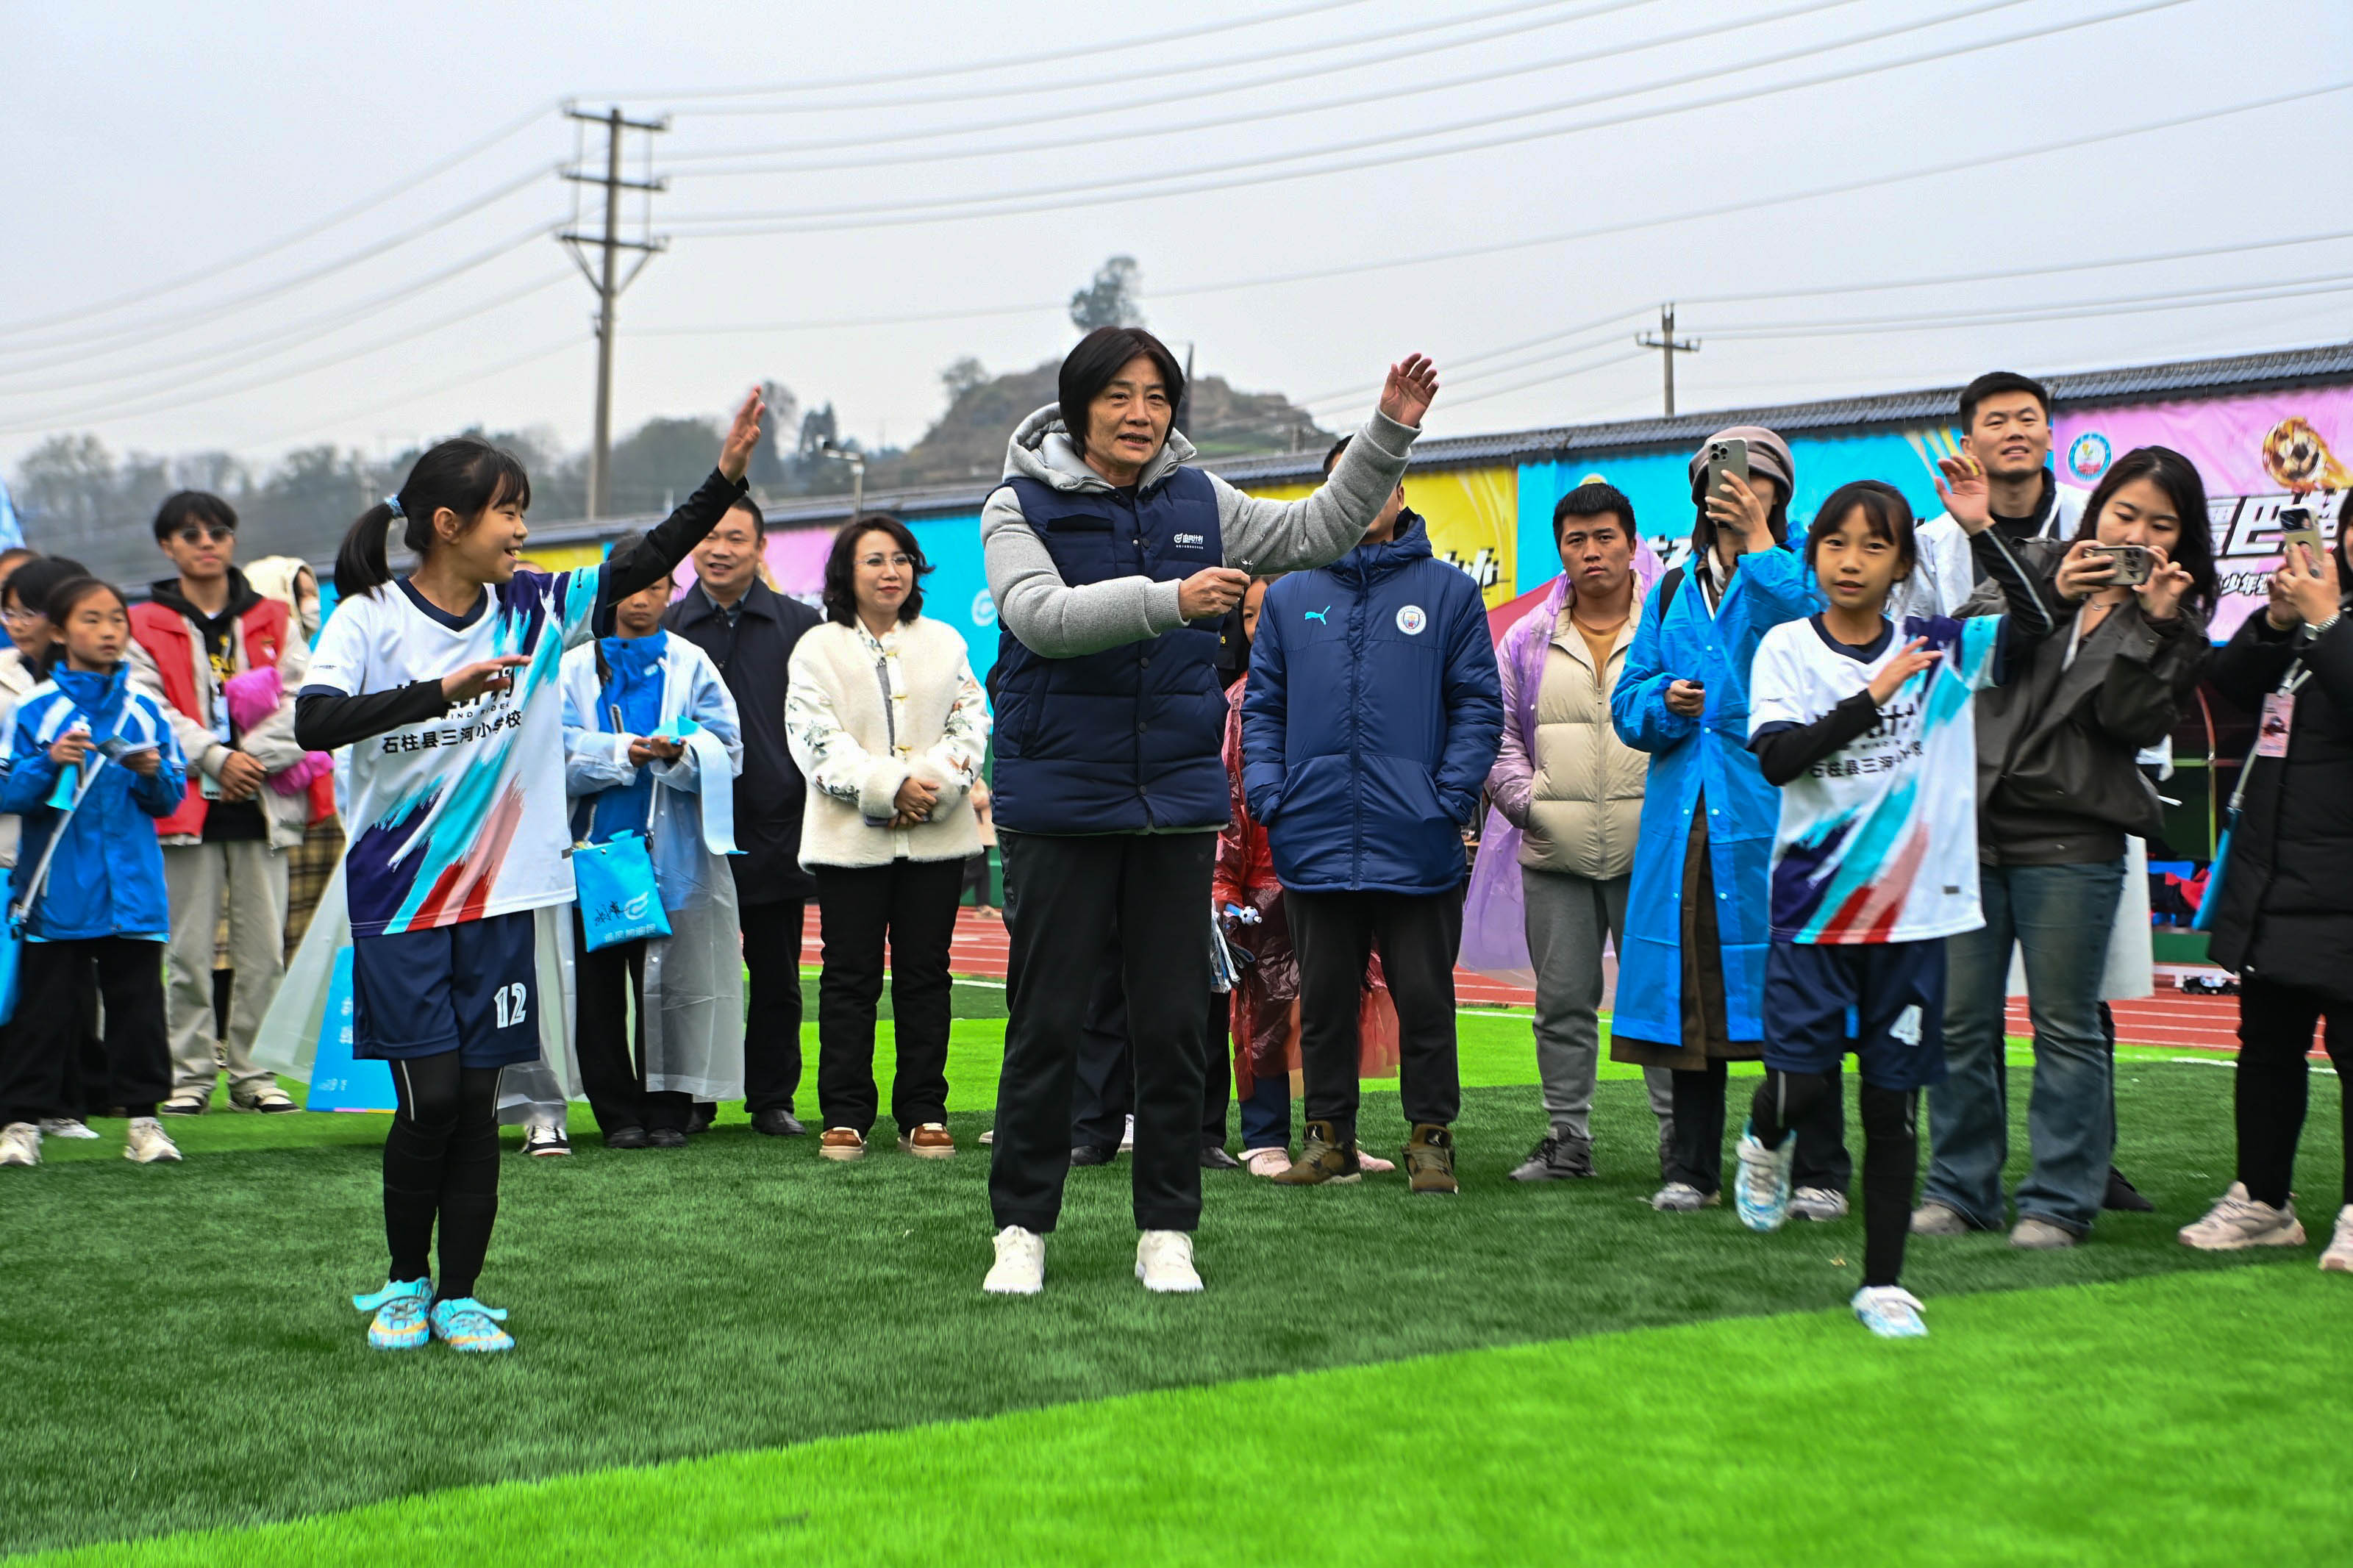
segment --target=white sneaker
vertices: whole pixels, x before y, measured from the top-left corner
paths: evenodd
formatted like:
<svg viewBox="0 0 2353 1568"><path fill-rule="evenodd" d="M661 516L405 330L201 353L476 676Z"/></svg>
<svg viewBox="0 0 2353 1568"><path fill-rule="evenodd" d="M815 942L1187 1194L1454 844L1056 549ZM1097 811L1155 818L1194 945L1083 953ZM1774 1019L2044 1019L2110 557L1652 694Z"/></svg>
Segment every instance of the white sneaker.
<svg viewBox="0 0 2353 1568"><path fill-rule="evenodd" d="M1292 1162L1287 1149L1268 1147L1245 1151L1243 1156L1244 1165L1250 1174L1263 1178L1271 1178L1289 1169Z"/></svg>
<svg viewBox="0 0 2353 1568"><path fill-rule="evenodd" d="M1806 1186L1797 1188L1788 1203L1788 1218L1819 1222L1828 1222L1844 1218L1851 1213L1847 1195L1833 1189Z"/></svg>
<svg viewBox="0 0 2353 1568"><path fill-rule="evenodd" d="M1693 1212L1720 1205L1721 1193L1702 1194L1694 1185L1681 1182L1669 1182L1651 1198L1651 1205L1655 1211L1679 1213Z"/></svg>
<svg viewBox="0 0 2353 1568"><path fill-rule="evenodd" d="M18 1121L7 1124L0 1132L0 1166L35 1166L40 1163L41 1131L35 1124Z"/></svg>
<svg viewBox="0 0 2353 1568"><path fill-rule="evenodd" d="M2200 1250L2234 1250L2266 1246L2303 1246L2306 1240L2306 1232L2295 1215L2292 1200L2280 1209L2251 1199L2243 1184L2235 1182L2203 1218L2178 1231L2180 1243Z"/></svg>
<svg viewBox="0 0 2353 1568"><path fill-rule="evenodd" d="M1193 1262L1193 1249L1191 1235L1181 1231L1146 1230L1140 1235L1134 1272L1146 1289L1156 1293L1186 1293L1200 1291L1204 1286Z"/></svg>
<svg viewBox="0 0 2353 1568"><path fill-rule="evenodd" d="M1913 1294L1894 1285L1860 1289L1850 1301L1856 1317L1875 1335L1884 1338L1926 1337L1928 1331L1922 1318L1923 1305Z"/></svg>
<svg viewBox="0 0 2353 1568"><path fill-rule="evenodd" d="M556 1123L532 1121L525 1124L522 1152L533 1158L565 1157L571 1153L566 1128Z"/></svg>
<svg viewBox="0 0 2353 1568"><path fill-rule="evenodd" d="M129 1121L124 1157L134 1163L180 1162L183 1154L154 1117L134 1118Z"/></svg>
<svg viewBox="0 0 2353 1568"><path fill-rule="evenodd" d="M2321 1270L2353 1273L2353 1204L2341 1209L2337 1220L2331 1242L2319 1259Z"/></svg>
<svg viewBox="0 0 2353 1568"><path fill-rule="evenodd" d="M982 1283L985 1293L1034 1295L1042 1291L1045 1245L1043 1237L1018 1226L1009 1226L998 1232L994 1240L996 1261Z"/></svg>
<svg viewBox="0 0 2353 1568"><path fill-rule="evenodd" d="M1134 1134L1135 1118L1131 1114L1124 1117L1123 1132L1119 1143L1119 1149L1123 1152L1132 1152L1134 1147Z"/></svg>
<svg viewBox="0 0 2353 1568"><path fill-rule="evenodd" d="M40 1132L44 1135L71 1140L96 1140L100 1136L81 1120L71 1118L42 1119L38 1125Z"/></svg>

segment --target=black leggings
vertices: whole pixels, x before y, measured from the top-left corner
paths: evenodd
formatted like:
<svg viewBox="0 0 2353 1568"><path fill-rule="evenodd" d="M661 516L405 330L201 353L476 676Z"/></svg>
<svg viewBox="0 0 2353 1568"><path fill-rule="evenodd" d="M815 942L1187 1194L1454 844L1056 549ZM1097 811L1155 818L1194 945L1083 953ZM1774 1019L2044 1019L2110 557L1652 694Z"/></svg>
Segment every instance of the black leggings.
<svg viewBox="0 0 2353 1568"><path fill-rule="evenodd" d="M1916 1185L1918 1159L1916 1092L1882 1089L1865 1081L1860 1091L1860 1110L1865 1135L1862 1181L1865 1244L1862 1283L1866 1288L1895 1285L1899 1280ZM1751 1122L1755 1135L1767 1149L1778 1147L1788 1130L1817 1114L1824 1100L1836 1093L1828 1076L1768 1069L1752 1101Z"/></svg>
<svg viewBox="0 0 2353 1568"><path fill-rule="evenodd" d="M440 1273L435 1300L472 1297L496 1218L499 1151L496 1098L501 1068L462 1068L458 1050L426 1057L393 1059L389 1064L399 1104L385 1146L383 1167L385 1223L391 1258L390 1280L406 1282L431 1278L427 1257L438 1215Z"/></svg>
<svg viewBox="0 0 2353 1568"><path fill-rule="evenodd" d="M2307 1057L2318 1020L2327 1016L2327 1049L2337 1071L2346 1164L2341 1203L2353 1204L2353 1093L2345 1090L2346 1076L2353 1071L2353 1013L2319 994L2249 974L2242 979L2240 1000L2240 1042L2234 1092L2239 1176L2253 1199L2279 1208L2290 1196L2296 1148L2307 1112ZM2347 1024L2347 1041L2338 1042L2338 1024Z"/></svg>

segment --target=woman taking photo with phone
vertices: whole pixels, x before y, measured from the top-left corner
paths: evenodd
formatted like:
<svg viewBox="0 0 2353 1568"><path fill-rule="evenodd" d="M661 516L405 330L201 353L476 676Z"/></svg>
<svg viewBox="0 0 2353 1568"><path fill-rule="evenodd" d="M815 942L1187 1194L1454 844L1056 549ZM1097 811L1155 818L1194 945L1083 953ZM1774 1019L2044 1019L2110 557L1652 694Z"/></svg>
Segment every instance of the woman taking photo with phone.
<svg viewBox="0 0 2353 1568"><path fill-rule="evenodd" d="M2210 926L2211 960L2240 973L2240 1053L2234 1082L2238 1178L2206 1216L2179 1233L2182 1243L2203 1251L2303 1244L2306 1237L2291 1201L2295 1157L2306 1110L2307 1060L2317 1020L2327 1019L2327 1046L2342 1086L2353 1070L2353 636L2343 617L2345 586L2353 581L2346 523L2338 521L2335 550L2317 553L2296 542L2270 581L2268 607L2247 620L2214 661L2211 679L2225 698L2258 718L2260 738L2244 764L2228 854L2213 869L2207 898L2220 902ZM2353 1273L2353 1092L2340 1095L2346 1169L2334 1237L2319 1260L2322 1269Z"/></svg>
<svg viewBox="0 0 2353 1568"><path fill-rule="evenodd" d="M2137 763L2138 752L2165 740L2209 658L2206 627L2216 589L2204 486L2193 464L2172 449L2149 446L2119 458L2086 502L2077 538L2067 545L2028 540L2014 548L2052 596L2060 630L2036 646L2025 669L1978 700L1978 868L1984 928L1950 938L1945 1040L1949 1078L1929 1094L1933 1162L1912 1226L1917 1235L1950 1236L2001 1226L2008 1123L2002 1061L2006 983L2014 945L2022 957L2036 1059L2028 1120L2033 1162L2017 1191L2012 1246L2048 1250L2077 1246L2102 1210L2115 1146L2111 1047L2100 1020L2102 981L2127 862L2127 838L2162 835L2163 804ZM1982 586L1962 614L1995 613L2000 593Z"/></svg>

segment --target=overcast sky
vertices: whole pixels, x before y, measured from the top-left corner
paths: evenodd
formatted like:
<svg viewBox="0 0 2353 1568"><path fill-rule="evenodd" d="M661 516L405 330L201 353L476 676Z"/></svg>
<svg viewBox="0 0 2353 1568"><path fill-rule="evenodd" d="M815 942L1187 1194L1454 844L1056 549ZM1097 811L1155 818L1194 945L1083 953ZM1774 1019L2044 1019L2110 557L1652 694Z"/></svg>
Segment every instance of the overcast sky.
<svg viewBox="0 0 2353 1568"><path fill-rule="evenodd" d="M95 430L115 451L227 447L260 463L326 440L378 454L473 423L588 438L594 373L590 290L547 231L569 218L574 195L553 173L575 146L559 99L674 119L653 142L653 231L673 238L622 300L616 429L659 414L715 414L755 379L778 378L867 441L911 442L943 406L938 371L963 354L1006 370L1060 355L1073 338L1061 303L1110 253L1139 259L1148 325L1235 384L1309 400L1327 426L1356 421L1386 362L1410 349L1433 353L1447 384L1430 426L1452 435L1655 412L1660 368L1631 342L1670 297L1704 348L1677 365L1684 410L1957 382L1995 364L2042 373L2343 340L2353 335L2353 20L2346 0L1203 0L1188 7L872 0L826 8L710 0L528 6L386 0L381 5L132 4L0 8L0 91L9 110L0 281L0 468L58 430Z"/></svg>

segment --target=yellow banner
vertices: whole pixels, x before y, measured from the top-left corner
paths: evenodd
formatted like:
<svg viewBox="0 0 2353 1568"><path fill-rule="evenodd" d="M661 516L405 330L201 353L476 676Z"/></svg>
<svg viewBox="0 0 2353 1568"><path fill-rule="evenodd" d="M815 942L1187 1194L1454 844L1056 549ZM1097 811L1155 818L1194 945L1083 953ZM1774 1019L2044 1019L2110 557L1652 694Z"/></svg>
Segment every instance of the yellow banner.
<svg viewBox="0 0 2353 1568"><path fill-rule="evenodd" d="M1438 470L1410 475L1405 482L1407 506L1426 520L1434 554L1469 573L1481 586L1485 605L1492 609L1516 597L1517 470L1514 467ZM1290 484L1251 489L1250 493L1273 500L1297 500L1314 492L1315 484Z"/></svg>

